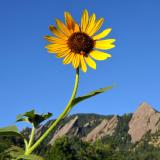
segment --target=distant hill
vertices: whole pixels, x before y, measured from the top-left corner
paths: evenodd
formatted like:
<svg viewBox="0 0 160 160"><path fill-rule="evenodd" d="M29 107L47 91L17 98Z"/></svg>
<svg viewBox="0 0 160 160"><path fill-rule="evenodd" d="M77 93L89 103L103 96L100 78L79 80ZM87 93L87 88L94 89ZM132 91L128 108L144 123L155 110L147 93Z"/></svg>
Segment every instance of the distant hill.
<svg viewBox="0 0 160 160"><path fill-rule="evenodd" d="M105 145L104 149L107 145L111 147L112 153L108 154L113 160L113 155L118 152L120 157L121 155L121 159L127 160L128 154L132 155L132 159L135 155L135 160L138 160L138 157L141 160L146 157L150 157L145 160L155 160L159 157L157 160L160 160L160 117L160 113L154 109L147 103L143 103L138 106L137 110L133 113L127 114L122 115L124 116L114 115L110 115L104 116L106 115L90 114L78 114L72 115L63 120L51 134L47 138L41 145L37 152L45 157L46 150L53 150L50 148L54 148L57 143L56 142L64 138L68 138L68 144L69 140L75 143L79 141L79 148L83 144L97 144L97 142L101 142L101 144ZM35 140L39 138L44 132L52 123L55 120L50 120L44 125L40 126L36 129L36 133ZM0 142L0 145L7 141L8 146L12 144L17 144L22 145L22 142L18 139L12 137L12 139L3 137ZM28 128L22 131L27 136L29 135L30 129ZM64 160L68 160L70 158L64 158ZM46 159L51 159L50 157ZM83 160L83 157L80 158ZM47 153L50 154L50 152Z"/></svg>

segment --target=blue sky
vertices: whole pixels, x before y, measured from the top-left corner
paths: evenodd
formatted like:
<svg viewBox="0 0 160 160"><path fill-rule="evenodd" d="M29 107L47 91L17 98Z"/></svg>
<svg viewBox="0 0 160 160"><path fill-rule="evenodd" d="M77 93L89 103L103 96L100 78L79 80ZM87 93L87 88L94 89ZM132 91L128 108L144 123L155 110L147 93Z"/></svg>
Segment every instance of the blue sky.
<svg viewBox="0 0 160 160"><path fill-rule="evenodd" d="M62 21L64 11L69 11L78 22L80 22L80 17L83 10L88 9L91 15L94 11L98 17L104 17L105 21L102 29L109 27L113 28L112 32L109 37L116 38L116 48L109 50L113 57L106 61L97 62L97 70L88 69L87 73L80 73L80 81L78 95L81 95L93 90L109 85L116 84L117 86L113 89L92 99L86 101L78 105L72 110L71 114L76 113L118 114L122 114L135 111L139 104L144 100L160 111L160 77L159 73L160 65L160 46L159 42L160 32L160 12L159 8L160 4L160 0L136 0L132 1L124 0L121 1L115 0L110 1L106 0L90 0L86 1L82 0L58 0L47 0L43 1L35 0L16 0L12 1L6 0L2 0L0 7L0 18L1 22L0 27L0 110L0 126L8 125L13 123L17 114L34 109L38 112L53 112L55 118L62 112L70 97L74 81L75 72L70 65L66 66L62 65L61 60L55 58L53 54L49 54L44 47L47 43L42 37L49 34L48 25L55 24L54 19L59 17Z"/></svg>

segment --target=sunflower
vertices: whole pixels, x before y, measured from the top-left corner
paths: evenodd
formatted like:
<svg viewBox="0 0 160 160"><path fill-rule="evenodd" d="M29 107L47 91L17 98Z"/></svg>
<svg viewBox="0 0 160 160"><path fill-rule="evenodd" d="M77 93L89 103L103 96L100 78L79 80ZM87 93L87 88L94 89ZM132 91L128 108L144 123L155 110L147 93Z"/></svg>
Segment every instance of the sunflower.
<svg viewBox="0 0 160 160"><path fill-rule="evenodd" d="M81 68L83 72L87 72L87 65L92 68L96 70L96 64L94 60L92 59L99 60L105 60L111 57L111 55L99 50L106 50L114 48L116 46L113 44L115 41L115 39L102 39L105 37L111 32L111 28L108 28L101 32L96 35L95 34L101 27L104 21L103 17L97 20L96 19L96 15L93 13L90 17L87 10L84 10L84 11L81 18L81 23L79 26L74 20L69 12L65 12L64 14L65 20L65 24L61 21L58 19L56 19L56 23L57 27L53 26L49 27L50 31L55 35L53 36L45 36L45 39L51 43L51 44L46 45L46 47L50 53L54 53L55 54L57 58L64 58L63 60L63 64L68 64L72 63L72 65L75 69L79 67Z"/></svg>

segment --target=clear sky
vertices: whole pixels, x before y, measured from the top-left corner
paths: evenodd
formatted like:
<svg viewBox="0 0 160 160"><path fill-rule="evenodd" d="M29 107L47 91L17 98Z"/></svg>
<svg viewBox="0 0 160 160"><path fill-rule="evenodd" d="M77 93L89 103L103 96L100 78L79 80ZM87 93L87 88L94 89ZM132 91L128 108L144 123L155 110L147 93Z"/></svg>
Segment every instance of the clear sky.
<svg viewBox="0 0 160 160"><path fill-rule="evenodd" d="M74 81L75 73L71 65L65 66L62 64L60 59L56 59L53 54L49 54L44 47L47 43L42 37L49 34L48 25L55 24L54 19L59 17L62 21L64 11L69 11L78 22L80 22L80 17L83 10L88 9L90 13L96 12L97 17L104 17L105 21L102 29L109 27L113 28L110 37L117 39L115 48L109 51L113 57L105 61L97 62L97 70L88 69L87 73L80 73L80 81L78 95L81 95L98 88L114 84L118 84L115 88L92 99L86 101L76 106L71 113L86 113L109 114L122 114L135 111L139 104L144 100L160 111L160 20L160 0L136 0L132 1L126 0L66 0L14 0L1 0L0 9L0 126L8 125L13 123L17 114L34 109L38 112L53 112L55 118L61 113L70 97L72 90Z"/></svg>

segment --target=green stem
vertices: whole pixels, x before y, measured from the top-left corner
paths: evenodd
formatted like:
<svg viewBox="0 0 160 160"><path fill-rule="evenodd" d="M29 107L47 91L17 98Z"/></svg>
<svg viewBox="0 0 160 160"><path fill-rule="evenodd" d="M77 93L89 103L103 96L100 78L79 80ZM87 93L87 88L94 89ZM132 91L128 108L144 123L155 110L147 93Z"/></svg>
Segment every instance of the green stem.
<svg viewBox="0 0 160 160"><path fill-rule="evenodd" d="M48 135L57 125L61 120L67 116L70 111L72 107L71 104L72 106L72 101L73 101L76 95L78 87L79 77L79 68L77 68L76 72L75 83L73 91L70 99L66 107L62 113L60 115L53 123L46 131L37 141L38 142L34 142L36 143L26 151L25 155L28 155L32 153L40 144Z"/></svg>
<svg viewBox="0 0 160 160"><path fill-rule="evenodd" d="M35 129L34 125L33 124L32 129L29 142L28 144L27 151L31 146L32 144L34 139Z"/></svg>
<svg viewBox="0 0 160 160"><path fill-rule="evenodd" d="M28 147L28 143L26 139L24 138L25 149L25 153L27 151Z"/></svg>

